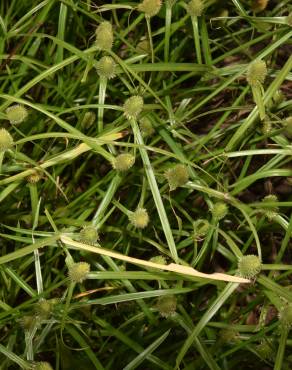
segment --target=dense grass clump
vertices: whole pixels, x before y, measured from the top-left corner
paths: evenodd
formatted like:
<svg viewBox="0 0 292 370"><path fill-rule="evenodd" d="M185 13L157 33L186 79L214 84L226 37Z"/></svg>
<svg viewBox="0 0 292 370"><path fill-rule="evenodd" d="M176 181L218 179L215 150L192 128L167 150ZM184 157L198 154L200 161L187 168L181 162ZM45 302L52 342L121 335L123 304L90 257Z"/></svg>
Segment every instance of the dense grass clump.
<svg viewBox="0 0 292 370"><path fill-rule="evenodd" d="M292 178L291 153L292 9L290 1L224 0L146 0L142 1L56 0L2 0L0 4L0 251L0 369L108 370L135 369L287 370L292 368L292 292L291 288Z"/></svg>

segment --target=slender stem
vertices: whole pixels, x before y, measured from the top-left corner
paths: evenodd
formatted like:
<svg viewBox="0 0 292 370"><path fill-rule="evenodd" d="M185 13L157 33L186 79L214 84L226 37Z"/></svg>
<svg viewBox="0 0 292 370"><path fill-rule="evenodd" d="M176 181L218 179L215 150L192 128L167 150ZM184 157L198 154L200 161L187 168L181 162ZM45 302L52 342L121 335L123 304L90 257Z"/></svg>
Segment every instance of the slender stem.
<svg viewBox="0 0 292 370"><path fill-rule="evenodd" d="M101 105L103 105L105 101L105 97L107 85L107 78L103 77L100 77L99 90L98 104ZM98 111L98 133L101 133L103 129L103 122L104 108L103 106L99 106Z"/></svg>
<svg viewBox="0 0 292 370"><path fill-rule="evenodd" d="M201 50L200 39L198 23L198 17L196 16L192 16L191 18L193 29L194 39L195 43L195 47L197 60L199 64L202 64L202 59Z"/></svg>
<svg viewBox="0 0 292 370"><path fill-rule="evenodd" d="M151 60L153 64L154 62L154 52L152 36L151 30L151 26L150 17L147 17L146 15L146 20L148 35L149 41L151 52Z"/></svg>
<svg viewBox="0 0 292 370"><path fill-rule="evenodd" d="M172 2L169 0L166 1L166 6L165 25L165 33L164 56L164 61L167 63L169 60L169 48L171 31L171 27L172 9Z"/></svg>

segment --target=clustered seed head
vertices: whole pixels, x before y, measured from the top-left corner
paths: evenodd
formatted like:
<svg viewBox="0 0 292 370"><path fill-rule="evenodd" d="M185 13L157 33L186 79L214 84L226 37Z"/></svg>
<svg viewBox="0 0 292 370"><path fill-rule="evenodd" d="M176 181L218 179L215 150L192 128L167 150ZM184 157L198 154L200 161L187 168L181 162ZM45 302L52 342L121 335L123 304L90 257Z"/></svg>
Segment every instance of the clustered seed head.
<svg viewBox="0 0 292 370"><path fill-rule="evenodd" d="M79 262L77 263L73 263L73 264L69 266L68 273L68 275L71 281L76 283L80 283L84 281L87 277L90 271L90 266L88 263L84 262Z"/></svg>
<svg viewBox="0 0 292 370"><path fill-rule="evenodd" d="M150 17L154 16L160 11L162 4L161 0L143 0L138 6L138 10L145 13L145 16Z"/></svg>
<svg viewBox="0 0 292 370"><path fill-rule="evenodd" d="M236 342L238 338L238 332L235 330L231 328L226 328L228 329L222 329L220 332L220 338L223 343L228 343L228 344Z"/></svg>
<svg viewBox="0 0 292 370"><path fill-rule="evenodd" d="M228 207L225 203L221 202L218 202L214 204L211 210L211 212L214 218L219 221L220 220L222 219L227 215L228 211Z"/></svg>
<svg viewBox="0 0 292 370"><path fill-rule="evenodd" d="M113 58L109 56L104 56L97 62L96 66L97 72L100 77L105 77L103 78L111 79L115 77L116 63L115 63Z"/></svg>
<svg viewBox="0 0 292 370"><path fill-rule="evenodd" d="M253 11L258 12L265 10L268 4L269 0L253 0L252 5L252 7Z"/></svg>
<svg viewBox="0 0 292 370"><path fill-rule="evenodd" d="M132 96L126 100L123 107L124 111L124 115L129 119L134 118L132 119L136 119L141 112L142 112L144 104L143 98L140 96Z"/></svg>
<svg viewBox="0 0 292 370"><path fill-rule="evenodd" d="M80 231L79 236L79 240L84 243L86 244L93 245L99 240L99 236L97 231L95 227L93 226L86 226Z"/></svg>
<svg viewBox="0 0 292 370"><path fill-rule="evenodd" d="M272 129L272 124L270 120L265 118L262 122L262 133L265 135L269 135L271 133Z"/></svg>
<svg viewBox="0 0 292 370"><path fill-rule="evenodd" d="M292 12L287 15L289 16L286 16L286 22L291 28L292 26Z"/></svg>
<svg viewBox="0 0 292 370"><path fill-rule="evenodd" d="M189 174L186 166L182 165L183 164L179 164L174 167L170 169L169 169L165 172L165 176L169 184L170 188L171 191L176 189L184 185L188 182L189 178Z"/></svg>
<svg viewBox="0 0 292 370"><path fill-rule="evenodd" d="M142 117L139 124L142 135L146 137L151 136L153 135L155 131L151 122L149 118L147 117Z"/></svg>
<svg viewBox="0 0 292 370"><path fill-rule="evenodd" d="M210 227L209 221L205 219L199 219L194 222L193 227L194 229L193 236L195 240L202 239L207 233Z"/></svg>
<svg viewBox="0 0 292 370"><path fill-rule="evenodd" d="M292 328L292 303L288 303L280 310L279 314L279 318L283 326L288 329Z"/></svg>
<svg viewBox="0 0 292 370"><path fill-rule="evenodd" d="M290 139L292 139L292 116L287 118L286 118L283 123L284 123L284 132L285 136L289 138Z"/></svg>
<svg viewBox="0 0 292 370"><path fill-rule="evenodd" d="M247 278L249 279L253 278L258 274L259 274L262 268L262 264L260 259L258 256L254 255L247 255L239 258L238 263L238 269L239 275L243 277L243 278Z"/></svg>
<svg viewBox="0 0 292 370"><path fill-rule="evenodd" d="M277 213L278 213L279 209L277 206L271 206L273 207L265 208L264 207L263 211L266 216L269 220L272 220ZM265 203L274 202L278 202L278 199L276 195L271 194L266 196L265 196L262 201L264 206Z"/></svg>
<svg viewBox="0 0 292 370"><path fill-rule="evenodd" d="M41 299L35 306L35 313L43 319L47 319L51 314L53 309L54 301L55 300L49 300Z"/></svg>
<svg viewBox="0 0 292 370"><path fill-rule="evenodd" d="M41 177L41 175L38 171L34 171L31 175L27 176L26 179L29 183L34 184L35 184L40 181Z"/></svg>
<svg viewBox="0 0 292 370"><path fill-rule="evenodd" d="M14 143L13 139L9 132L5 129L3 128L1 129L0 130L0 152L4 152L12 147Z"/></svg>
<svg viewBox="0 0 292 370"><path fill-rule="evenodd" d="M94 112L90 111L88 112L86 112L81 123L81 125L83 129L87 129L90 128L96 119L96 114Z"/></svg>
<svg viewBox="0 0 292 370"><path fill-rule="evenodd" d="M204 8L204 2L201 0L191 0L187 5L187 10L190 16L197 16L197 17L202 15Z"/></svg>
<svg viewBox="0 0 292 370"><path fill-rule="evenodd" d="M34 364L33 369L34 370L53 370L53 369L49 363L47 362L38 362Z"/></svg>
<svg viewBox="0 0 292 370"><path fill-rule="evenodd" d="M127 153L123 153L114 158L113 162L112 163L113 168L117 170L118 171L123 172L128 170L134 165L135 161L135 157L131 154Z"/></svg>
<svg viewBox="0 0 292 370"><path fill-rule="evenodd" d="M23 329L29 331L36 325L37 321L37 320L36 316L30 315L26 315L22 317L19 322Z"/></svg>
<svg viewBox="0 0 292 370"><path fill-rule="evenodd" d="M6 109L6 113L7 117L11 124L18 124L22 122L27 118L28 114L27 110L24 106L17 104L16 104Z"/></svg>
<svg viewBox="0 0 292 370"><path fill-rule="evenodd" d="M252 86L257 86L260 84L264 83L264 81L267 75L267 69L265 61L261 60L255 60L254 62L250 63L250 64L247 71L247 79L248 83Z"/></svg>
<svg viewBox="0 0 292 370"><path fill-rule="evenodd" d="M160 255L149 258L149 262L150 262L162 265L167 265L167 261L165 257L161 255ZM158 269L151 267L147 267L147 270L151 272L156 272L163 271L162 269Z"/></svg>
<svg viewBox="0 0 292 370"><path fill-rule="evenodd" d="M257 351L263 359L268 360L270 360L274 358L273 348L268 340L264 340L259 344L257 345L256 349Z"/></svg>
<svg viewBox="0 0 292 370"><path fill-rule="evenodd" d="M173 295L171 295L167 296L160 296L157 302L157 308L161 316L167 318L173 316L175 313L177 305L177 301L175 296Z"/></svg>
<svg viewBox="0 0 292 370"><path fill-rule="evenodd" d="M96 36L95 45L101 50L109 50L112 48L114 39L113 36L113 32L111 23L107 21L104 21L100 23L95 32Z"/></svg>
<svg viewBox="0 0 292 370"><path fill-rule="evenodd" d="M146 39L141 41L137 44L136 49L137 53L140 54L146 54L146 55L151 53L150 43L149 40Z"/></svg>
<svg viewBox="0 0 292 370"><path fill-rule="evenodd" d="M152 257L148 260L151 262L156 263L162 265L166 265L167 263L166 258L164 256L160 255Z"/></svg>
<svg viewBox="0 0 292 370"><path fill-rule="evenodd" d="M142 229L143 229L148 225L149 221L149 216L147 210L143 208L137 208L135 212L131 213L131 214L129 217L129 219L132 225L137 228Z"/></svg>

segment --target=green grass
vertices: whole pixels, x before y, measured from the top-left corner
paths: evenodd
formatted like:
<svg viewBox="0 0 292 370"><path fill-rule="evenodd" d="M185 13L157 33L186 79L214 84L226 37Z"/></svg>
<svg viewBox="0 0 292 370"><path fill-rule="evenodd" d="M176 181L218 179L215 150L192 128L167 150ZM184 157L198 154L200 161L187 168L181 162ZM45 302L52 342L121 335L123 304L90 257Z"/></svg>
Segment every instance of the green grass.
<svg viewBox="0 0 292 370"><path fill-rule="evenodd" d="M291 5L289 0L270 0L266 9L259 12L252 11L252 0L205 0L203 15L188 15L186 1L164 0L158 15L148 18L136 8L140 2L76 0L5 0L0 2L0 125L13 136L14 144L0 155L0 370L38 368L37 363L48 362L54 370L96 369L136 369L287 370L292 368L292 337L282 312L292 304L291 260L292 206L291 133L286 126L292 111ZM238 273L238 260L249 254L258 255L262 262L261 272L249 281ZM113 24L114 42L111 50L101 51L95 43L95 29L105 19ZM264 60L267 66L267 77L253 89L245 78L254 60ZM189 179L171 192L165 174L177 164L185 165ZM114 79L99 77L95 65L105 55L111 56L116 64ZM128 118L124 113L124 102L133 95L143 96L144 105L141 114ZM115 156L126 152L135 156L135 164L124 172L117 172L112 165ZM82 281L69 281L68 272L74 262L87 262L91 268ZM140 230L133 226L129 218L138 207L147 209L150 224ZM27 109L28 117L18 125L9 121L7 108L19 103ZM98 231L99 239L92 243L80 239L80 230L91 225ZM138 43L149 39L149 49L143 52L137 48ZM219 217L214 210L220 202L227 206ZM145 119L151 127L151 134L146 136ZM163 308L164 299L173 304Z"/></svg>

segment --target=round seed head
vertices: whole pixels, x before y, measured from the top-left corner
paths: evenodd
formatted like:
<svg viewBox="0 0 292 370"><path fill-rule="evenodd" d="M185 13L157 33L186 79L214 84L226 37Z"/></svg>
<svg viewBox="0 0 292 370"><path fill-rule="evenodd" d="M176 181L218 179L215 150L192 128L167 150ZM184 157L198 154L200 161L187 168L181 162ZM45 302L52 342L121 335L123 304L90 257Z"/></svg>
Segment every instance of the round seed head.
<svg viewBox="0 0 292 370"><path fill-rule="evenodd" d="M114 78L115 76L116 65L112 57L108 56L104 56L97 62L96 67L98 75L105 78L110 79Z"/></svg>
<svg viewBox="0 0 292 370"><path fill-rule="evenodd" d="M265 61L261 60L257 60L249 64L249 66L247 72L247 79L248 83L252 86L256 86L263 83L267 75L267 69Z"/></svg>
<svg viewBox="0 0 292 370"><path fill-rule="evenodd" d="M34 370L53 370L53 369L49 363L47 362L38 362L34 364L33 369Z"/></svg>
<svg viewBox="0 0 292 370"><path fill-rule="evenodd" d="M197 16L197 17L202 15L204 8L204 2L201 0L191 0L187 5L187 10L190 16Z"/></svg>
<svg viewBox="0 0 292 370"><path fill-rule="evenodd" d="M25 330L29 331L36 325L37 321L37 320L36 316L30 315L26 315L22 317L19 322L20 322L21 327Z"/></svg>
<svg viewBox="0 0 292 370"><path fill-rule="evenodd" d="M87 129L91 127L94 122L96 118L96 114L94 112L90 111L88 112L86 112L81 123L81 125L83 129Z"/></svg>
<svg viewBox="0 0 292 370"><path fill-rule="evenodd" d="M145 137L153 135L155 131L151 122L148 117L144 117L142 118L141 118L139 126L143 136Z"/></svg>
<svg viewBox="0 0 292 370"><path fill-rule="evenodd" d="M258 256L254 255L247 255L239 258L238 263L238 270L241 277L250 279L255 277L258 273L259 274L262 268L262 264L261 261Z"/></svg>
<svg viewBox="0 0 292 370"><path fill-rule="evenodd" d="M80 232L79 237L80 241L86 244L93 245L99 240L99 236L97 231L95 227L93 226L85 226Z"/></svg>
<svg viewBox="0 0 292 370"><path fill-rule="evenodd" d="M136 47L136 50L138 54L143 54L141 55L145 54L147 55L151 53L151 50L149 40L145 39L147 40L143 40L138 43Z"/></svg>
<svg viewBox="0 0 292 370"><path fill-rule="evenodd" d="M283 326L289 329L292 327L292 304L290 303L288 304L287 304L280 310L279 314L279 318Z"/></svg>
<svg viewBox="0 0 292 370"><path fill-rule="evenodd" d="M287 16L286 17L286 22L291 28L292 26L292 12Z"/></svg>
<svg viewBox="0 0 292 370"><path fill-rule="evenodd" d="M149 216L147 210L143 208L139 208L129 216L129 219L132 225L137 228L142 229L143 229L148 225L149 221Z"/></svg>
<svg viewBox="0 0 292 370"><path fill-rule="evenodd" d="M157 308L161 316L167 318L172 316L175 314L177 303L176 297L174 295L171 295L167 296L160 296L157 302Z"/></svg>
<svg viewBox="0 0 292 370"><path fill-rule="evenodd" d="M135 161L135 157L131 154L127 153L124 153L119 155L113 160L112 164L113 168L119 171L123 172L128 170L134 165Z"/></svg>
<svg viewBox="0 0 292 370"><path fill-rule="evenodd" d="M166 258L164 256L160 255L156 256L155 256L149 259L149 262L151 262L162 265L166 265L167 263ZM163 271L162 269L158 269L150 267L147 267L147 270L151 272L156 272Z"/></svg>
<svg viewBox="0 0 292 370"><path fill-rule="evenodd" d="M74 263L69 267L68 274L69 277L72 282L79 283L83 282L87 277L90 271L90 266L88 263L84 262L77 262L79 263Z"/></svg>
<svg viewBox="0 0 292 370"><path fill-rule="evenodd" d="M263 212L269 220L272 220L277 214L279 210L280 209L276 206L268 207L266 206L263 210ZM271 194L264 197L262 201L263 202L263 206L265 206L265 203L274 202L278 202L278 199L276 195Z"/></svg>
<svg viewBox="0 0 292 370"><path fill-rule="evenodd" d="M1 130L0 128L0 152L3 152L9 149L13 146L14 142L12 137L8 131L6 129L2 128Z"/></svg>
<svg viewBox="0 0 292 370"><path fill-rule="evenodd" d="M227 328L229 329L224 329L220 331L220 338L223 343L228 343L228 344L236 342L238 338L238 332L231 328Z"/></svg>
<svg viewBox="0 0 292 370"><path fill-rule="evenodd" d="M262 122L262 133L265 135L269 135L271 133L272 129L272 124L270 120L268 119L264 119Z"/></svg>
<svg viewBox="0 0 292 370"><path fill-rule="evenodd" d="M210 227L209 221L205 219L199 219L195 221L193 225L194 229L194 231L193 236L195 240L201 239L205 237Z"/></svg>
<svg viewBox="0 0 292 370"><path fill-rule="evenodd" d="M41 177L41 174L39 172L35 171L33 172L35 173L33 173L26 178L26 179L29 183L34 184L40 181Z"/></svg>
<svg viewBox="0 0 292 370"><path fill-rule="evenodd" d="M292 139L292 116L287 118L286 118L284 122L284 128L285 126L284 132L285 136L290 139Z"/></svg>
<svg viewBox="0 0 292 370"><path fill-rule="evenodd" d="M259 354L263 359L267 360L271 360L273 359L275 355L272 347L270 342L268 340L264 340L258 345L257 345L256 349Z"/></svg>
<svg viewBox="0 0 292 370"><path fill-rule="evenodd" d="M52 312L53 306L52 300L48 300L42 299L36 304L35 308L36 314L42 318L42 319L46 319L50 316Z"/></svg>
<svg viewBox="0 0 292 370"><path fill-rule="evenodd" d="M228 207L225 203L221 202L218 202L214 204L212 210L211 208L211 212L214 218L218 220L220 220L224 218L227 215L228 211Z"/></svg>
<svg viewBox="0 0 292 370"><path fill-rule="evenodd" d="M113 32L111 23L110 23L106 21L100 23L95 32L96 36L95 45L101 50L109 50L112 48L113 44Z"/></svg>
<svg viewBox="0 0 292 370"><path fill-rule="evenodd" d="M141 112L142 112L144 104L143 99L141 96L132 96L126 100L123 107L124 111L124 115L129 119L134 118L132 119L136 119Z"/></svg>
<svg viewBox="0 0 292 370"><path fill-rule="evenodd" d="M28 114L28 113L25 107L21 105L17 104L16 104L6 109L6 113L7 117L11 124L18 124L22 122L27 118Z"/></svg>
<svg viewBox="0 0 292 370"><path fill-rule="evenodd" d="M186 184L188 182L189 178L189 174L186 166L182 165L183 164L179 164L174 167L170 169L169 169L165 172L165 176L169 184L170 188L171 191Z"/></svg>
<svg viewBox="0 0 292 370"><path fill-rule="evenodd" d="M145 16L150 17L154 16L159 12L162 5L162 4L161 0L143 0L138 6L138 10L145 13Z"/></svg>

